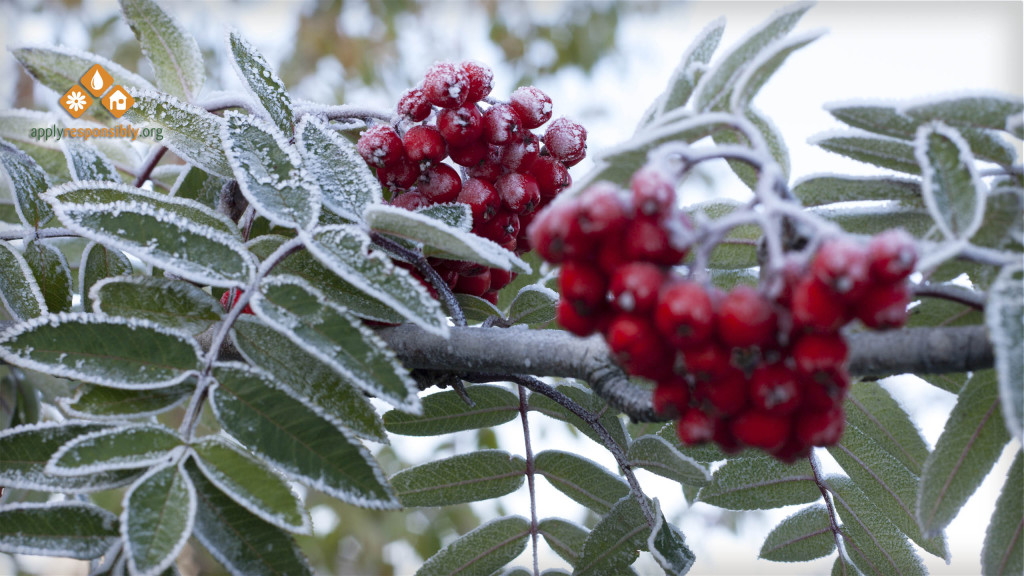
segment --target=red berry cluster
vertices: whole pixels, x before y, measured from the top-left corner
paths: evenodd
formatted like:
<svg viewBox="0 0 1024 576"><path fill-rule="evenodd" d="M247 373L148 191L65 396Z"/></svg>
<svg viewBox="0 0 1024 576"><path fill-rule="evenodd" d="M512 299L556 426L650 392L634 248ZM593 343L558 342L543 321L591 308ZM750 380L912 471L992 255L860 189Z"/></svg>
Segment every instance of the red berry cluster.
<svg viewBox="0 0 1024 576"><path fill-rule="evenodd" d="M531 249L524 231L537 212L572 182L567 169L585 158L586 131L582 126L563 117L550 122L542 137L530 131L548 122L552 114L552 100L542 91L529 85L513 91L510 102L483 103L492 88L492 70L481 64L468 61L457 65L445 62L435 64L427 72L421 86L405 92L396 106L402 120L397 127L377 123L362 133L356 148L375 172L380 182L392 192L390 204L411 210L439 203L460 202L470 206L473 218L473 232L519 254ZM453 291L479 296L496 303L498 291L513 279L511 272L483 267L473 263L438 259L430 262Z"/></svg>
<svg viewBox="0 0 1024 576"><path fill-rule="evenodd" d="M691 222L676 208L674 185L657 171L647 166L633 176L629 193L607 183L599 183L572 200L557 203L538 217L529 231L530 242L547 261L563 264L559 279L562 297L557 310L560 325L580 336L601 332L615 358L628 373L656 381L654 404L659 413L679 415L678 435L686 445L714 441L729 453L745 446L759 448L787 462L809 454L811 447L837 443L845 424L842 403L850 380L845 368L848 348L839 328L856 318L872 329L903 325L909 298L906 281L917 260L911 237L896 229L874 237L866 247L841 237L823 243L808 266L799 267L795 258L784 269L784 290L775 299L752 287L739 286L727 292L681 276L671 268L685 258Z"/></svg>

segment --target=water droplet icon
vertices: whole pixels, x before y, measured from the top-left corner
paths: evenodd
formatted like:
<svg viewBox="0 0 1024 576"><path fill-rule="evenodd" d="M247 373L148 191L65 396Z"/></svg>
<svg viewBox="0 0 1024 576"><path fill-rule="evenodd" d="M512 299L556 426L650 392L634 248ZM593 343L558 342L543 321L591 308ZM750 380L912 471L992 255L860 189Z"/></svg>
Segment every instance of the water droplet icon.
<svg viewBox="0 0 1024 576"><path fill-rule="evenodd" d="M90 82L90 86L94 91L98 91L102 89L104 85L104 81L98 70L94 74Z"/></svg>

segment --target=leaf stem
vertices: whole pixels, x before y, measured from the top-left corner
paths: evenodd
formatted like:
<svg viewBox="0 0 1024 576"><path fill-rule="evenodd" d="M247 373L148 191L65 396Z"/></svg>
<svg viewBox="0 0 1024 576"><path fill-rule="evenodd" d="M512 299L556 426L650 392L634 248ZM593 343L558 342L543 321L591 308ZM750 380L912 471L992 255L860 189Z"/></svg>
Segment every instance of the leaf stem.
<svg viewBox="0 0 1024 576"><path fill-rule="evenodd" d="M529 425L526 389L522 384L517 385L519 397L519 411L523 428L526 460L526 473L530 498L531 516L531 527L530 531L532 544L534 576L540 576L538 553L538 522L536 500L535 477L535 466Z"/></svg>
<svg viewBox="0 0 1024 576"><path fill-rule="evenodd" d="M140 188L150 177L154 169L168 150L166 146L156 146L149 154L140 168L133 185Z"/></svg>
<svg viewBox="0 0 1024 576"><path fill-rule="evenodd" d="M844 555L844 550L842 536L835 509L829 495L829 490L820 471L820 463L813 452L808 457L809 462L814 476L814 480L821 494L828 513L830 528L838 551L840 555Z"/></svg>

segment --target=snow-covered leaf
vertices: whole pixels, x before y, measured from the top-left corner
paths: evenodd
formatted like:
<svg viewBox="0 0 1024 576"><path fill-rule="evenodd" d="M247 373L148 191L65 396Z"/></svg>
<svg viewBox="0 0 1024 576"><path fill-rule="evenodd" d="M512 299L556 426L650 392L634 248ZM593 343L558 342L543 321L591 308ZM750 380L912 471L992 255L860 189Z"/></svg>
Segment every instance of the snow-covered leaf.
<svg viewBox="0 0 1024 576"><path fill-rule="evenodd" d="M91 559L103 555L118 539L117 516L97 506L82 502L67 501L42 503L22 503L0 506L0 553L69 557L79 559Z"/></svg>
<svg viewBox="0 0 1024 576"><path fill-rule="evenodd" d="M115 166L104 154L94 147L84 142L74 139L68 138L61 141L68 161L68 168L73 179L77 181L95 180L120 182L121 178Z"/></svg>
<svg viewBox="0 0 1024 576"><path fill-rule="evenodd" d="M904 107L902 111L909 116L923 121L938 120L952 125L988 128L998 130L1006 130L1008 118L1024 111L1024 100L1019 96L999 94L969 94L956 96L936 98L929 101L915 102Z"/></svg>
<svg viewBox="0 0 1024 576"><path fill-rule="evenodd" d="M135 471L114 471L98 472L76 477L61 477L46 473L44 469L51 456L63 445L81 435L109 428L101 425L77 421L69 421L24 425L0 431L0 486L40 491L56 491L68 493L83 493L111 489L130 483L137 475Z"/></svg>
<svg viewBox="0 0 1024 576"><path fill-rule="evenodd" d="M812 4L800 2L792 4L776 11L763 23L749 32L704 75L697 87L694 97L696 109L700 111L720 110L727 108L732 92L740 77L758 56L777 40L789 33Z"/></svg>
<svg viewBox="0 0 1024 576"><path fill-rule="evenodd" d="M612 506L610 510L591 531L584 545L583 552L575 565L574 576L591 576L620 574L637 559L639 550L646 550L648 540L651 530L637 501L632 494L626 494Z"/></svg>
<svg viewBox="0 0 1024 576"><path fill-rule="evenodd" d="M72 304L72 282L71 271L66 258L62 252L56 248L41 240L32 239L25 244L23 256L27 265L31 269L37 285L42 293L48 311L52 313L70 311Z"/></svg>
<svg viewBox="0 0 1024 576"><path fill-rule="evenodd" d="M267 373L238 363L215 366L214 374L218 383L211 395L214 412L224 429L259 456L267 460L298 481L348 503L375 509L395 509L399 504L383 473L366 448L353 438L351 433L291 396L289 392L274 383Z"/></svg>
<svg viewBox="0 0 1024 576"><path fill-rule="evenodd" d="M47 473L63 476L71 476L87 474L100 470L126 470L151 467L168 459L168 452L182 445L183 441L175 432L161 425L147 424L141 424L101 430L82 435L65 444L53 454L45 469Z"/></svg>
<svg viewBox="0 0 1024 576"><path fill-rule="evenodd" d="M985 188L977 172L974 158L967 144L956 130L941 124L929 124L919 128L915 142L915 155L920 165L922 176L922 193L927 207L939 228L949 240L970 238L979 228L983 220L985 203L984 198Z"/></svg>
<svg viewBox="0 0 1024 576"><path fill-rule="evenodd" d="M309 534L311 527L308 515L286 481L264 463L230 442L215 436L208 436L195 443L193 449L198 457L194 461L206 478L220 490L256 516L287 531Z"/></svg>
<svg viewBox="0 0 1024 576"><path fill-rule="evenodd" d="M95 312L115 316L131 317L149 320L161 325L180 329L191 334L202 333L222 317L222 309L220 303L208 293L188 282L171 278L152 276L130 276L103 279L94 285L89 295Z"/></svg>
<svg viewBox="0 0 1024 576"><path fill-rule="evenodd" d="M887 390L875 382L864 381L853 384L846 401L845 410L848 421L886 450L916 475L920 475L925 460L930 452L920 432L909 416Z"/></svg>
<svg viewBox="0 0 1024 576"><path fill-rule="evenodd" d="M123 421L127 418L149 418L170 410L181 404L185 399L190 397L195 387L194 381L187 381L181 384L164 388L149 390L127 390L82 384L74 396L67 398L58 398L57 402L65 413L72 417L100 420Z"/></svg>
<svg viewBox="0 0 1024 576"><path fill-rule="evenodd" d="M902 207L925 209L921 193L921 185L920 180L882 176L815 175L798 180L792 191L804 206L819 206L833 203L875 200L889 200L898 202Z"/></svg>
<svg viewBox="0 0 1024 576"><path fill-rule="evenodd" d="M237 236L237 231L229 220L195 201L171 197L121 184L83 182L67 184L50 190L43 197L51 204L62 223L84 237L133 254L143 261L198 283L224 287L243 285L249 282L254 271L252 259Z"/></svg>
<svg viewBox="0 0 1024 576"><path fill-rule="evenodd" d="M228 178L232 176L232 171L222 147L221 128L224 123L223 119L203 109L181 101L169 95L153 90L128 89L135 102L123 117L132 122L161 129L164 137L163 144L189 163L206 171Z"/></svg>
<svg viewBox="0 0 1024 576"><path fill-rule="evenodd" d="M733 112L741 113L749 106L751 102L764 85L792 53L814 41L824 34L824 29L801 34L797 36L776 42L767 47L745 66L742 72L735 81L735 86L731 94L729 107Z"/></svg>
<svg viewBox="0 0 1024 576"><path fill-rule="evenodd" d="M225 121L222 136L227 156L242 193L259 214L275 225L296 228L308 228L317 222L321 204L320 188L303 168L302 159L296 147L288 142L287 137L279 129L257 117L230 111L224 115Z"/></svg>
<svg viewBox="0 0 1024 576"><path fill-rule="evenodd" d="M535 472L543 476L554 487L575 501L600 514L607 514L619 499L629 494L629 487L622 478L591 460L573 453L555 450L545 450L535 455Z"/></svg>
<svg viewBox="0 0 1024 576"><path fill-rule="evenodd" d="M349 382L405 411L419 412L418 387L382 339L343 308L329 301L324 294L301 279L282 275L265 279L250 303L256 315L299 347L325 364Z"/></svg>
<svg viewBox="0 0 1024 576"><path fill-rule="evenodd" d="M913 144L900 139L876 135L855 130L822 133L809 139L808 143L852 159L897 171L917 175L922 172L916 159Z"/></svg>
<svg viewBox="0 0 1024 576"><path fill-rule="evenodd" d="M696 500L715 506L732 510L770 509L787 505L810 503L822 496L815 482L812 469L805 459L792 464L787 464L768 456L728 460L721 468L715 471L709 484L701 487Z"/></svg>
<svg viewBox="0 0 1024 576"><path fill-rule="evenodd" d="M41 199L41 195L45 193L49 185L46 174L36 161L22 151L5 141L0 140L0 160L6 172L10 186L14 193L14 206L21 221L27 226L38 228L45 226L53 217L53 212L47 204Z"/></svg>
<svg viewBox="0 0 1024 576"><path fill-rule="evenodd" d="M492 574L517 557L526 548L527 538L530 532L530 522L519 516L498 518L480 526L447 545L427 560L416 572L416 576L448 576L456 574Z"/></svg>
<svg viewBox="0 0 1024 576"><path fill-rule="evenodd" d="M528 274L532 272L530 266L513 253L506 250L492 241L443 223L420 213L385 205L371 205L366 208L364 216L368 225L374 230L423 244L425 255L457 260L475 262L490 267Z"/></svg>
<svg viewBox="0 0 1024 576"><path fill-rule="evenodd" d="M290 389L303 401L321 409L328 416L336 419L359 437L387 444L387 435L380 417L362 390L341 377L332 369L257 319L243 315L234 323L233 342L249 363L270 372L276 379L277 383Z"/></svg>
<svg viewBox="0 0 1024 576"><path fill-rule="evenodd" d="M583 408L591 413L599 416L599 421L609 433L617 445L626 450L629 444L624 425L618 415L619 411L608 406L604 400L592 392L590 388L574 382L566 380L555 385L555 389L562 394L569 397ZM603 446L603 441L590 425L564 407L548 397L535 393L531 393L528 400L529 410L541 413L545 415L571 424L584 434L599 444Z"/></svg>
<svg viewBox="0 0 1024 576"><path fill-rule="evenodd" d="M1018 451L996 504L993 515L987 530L981 554L982 573L986 576L1007 576L1024 572L1024 538L1020 538L1024 530L1024 491L1020 490L1024 482L1024 462L1022 452Z"/></svg>
<svg viewBox="0 0 1024 576"><path fill-rule="evenodd" d="M46 303L43 295L31 269L22 254L5 241L0 240L0 284L0 301L11 316L18 320L28 320L42 315L47 312Z"/></svg>
<svg viewBox="0 0 1024 576"><path fill-rule="evenodd" d="M918 497L917 516L923 532L927 534L939 533L952 521L992 468L1010 437L1003 420L995 370L975 372L960 394L934 450L925 462Z"/></svg>
<svg viewBox="0 0 1024 576"><path fill-rule="evenodd" d="M581 553L589 531L581 526L559 518L546 518L538 523L538 533L542 535L549 546L560 556L572 565L576 563Z"/></svg>
<svg viewBox="0 0 1024 576"><path fill-rule="evenodd" d="M180 465L173 464L153 469L134 484L125 495L120 528L131 573L148 576L160 574L172 564L190 536L197 507L196 490Z"/></svg>
<svg viewBox="0 0 1024 576"><path fill-rule="evenodd" d="M128 87L153 88L148 81L111 60L95 54L66 47L24 47L12 49L12 54L36 80L59 94L63 94L71 86L78 84L82 75L97 63L113 77L113 84Z"/></svg>
<svg viewBox="0 0 1024 576"><path fill-rule="evenodd" d="M509 309L508 320L514 324L527 324L531 326L542 325L555 319L557 306L559 298L556 292L540 284L527 285L519 290Z"/></svg>
<svg viewBox="0 0 1024 576"><path fill-rule="evenodd" d="M78 271L79 281L79 292L82 297L83 310L92 310L92 300L90 294L91 288L102 279L111 277L131 274L133 270L131 263L121 251L109 248L102 244L95 242L90 242L83 251Z"/></svg>
<svg viewBox="0 0 1024 576"><path fill-rule="evenodd" d="M995 356L995 369L998 377L1000 401L1005 422L1009 433L1020 441L1024 440L1024 286L1022 264L1003 267L989 292L985 310L985 319Z"/></svg>
<svg viewBox="0 0 1024 576"><path fill-rule="evenodd" d="M296 128L296 145L302 155L303 165L321 190L323 205L336 214L352 221L361 221L365 207L382 202L381 186L352 143L342 137L319 118L309 115L302 118Z"/></svg>
<svg viewBox="0 0 1024 576"><path fill-rule="evenodd" d="M468 324L476 324L481 323L492 317L504 318L504 314L495 305L480 297L456 292L455 296L466 319Z"/></svg>
<svg viewBox="0 0 1024 576"><path fill-rule="evenodd" d="M280 529L266 522L238 504L209 481L191 460L186 460L185 469L194 485L198 504L192 533L214 557L234 576L312 575L313 571L291 536Z"/></svg>
<svg viewBox="0 0 1024 576"><path fill-rule="evenodd" d="M929 213L924 209L904 208L894 203L875 204L877 205L844 207L840 205L828 205L810 208L810 212L834 222L847 232L864 235L875 235L891 228L902 228L915 237L924 237L934 226L934 221Z"/></svg>
<svg viewBox="0 0 1024 576"><path fill-rule="evenodd" d="M474 402L474 406L468 405L456 391L437 392L421 398L422 414L415 415L394 409L384 414L383 423L390 433L411 436L433 436L467 430L494 427L517 418L520 399L503 387L491 385L472 385L465 388L467 396Z"/></svg>
<svg viewBox="0 0 1024 576"><path fill-rule="evenodd" d="M180 383L198 367L201 351L195 340L188 334L160 326L148 321L79 313L60 313L16 325L0 335L0 358L14 365L60 377L116 388L141 389L165 387Z"/></svg>
<svg viewBox="0 0 1024 576"><path fill-rule="evenodd" d="M185 101L194 101L199 93L205 81L205 72L202 53L194 37L172 16L163 11L153 0L121 0L121 6L124 16L139 42L142 50L152 65L155 73L157 84L161 89Z"/></svg>
<svg viewBox="0 0 1024 576"><path fill-rule="evenodd" d="M647 435L636 439L629 447L627 454L627 458L632 466L643 468L660 476L691 486L702 486L709 482L711 477L708 469L693 459L682 454L673 446L662 437L651 435Z"/></svg>
<svg viewBox="0 0 1024 576"><path fill-rule="evenodd" d="M264 57L252 44L242 37L236 30L231 30L228 37L228 46L233 56L232 62L239 77L266 111L279 130L290 138L293 133L295 125L292 102L280 77L272 70Z"/></svg>
<svg viewBox="0 0 1024 576"><path fill-rule="evenodd" d="M779 562L800 562L813 560L830 554L837 547L831 530L828 512L823 504L818 503L801 510L782 521L769 533L759 553L759 558Z"/></svg>
<svg viewBox="0 0 1024 576"><path fill-rule="evenodd" d="M68 170L68 163L61 144L53 136L46 138L45 128L39 128L43 126L64 130L65 120L53 114L26 109L0 110L0 138L16 147L33 159L47 176L50 186L71 180L71 175ZM0 177L0 193L10 192L7 179ZM43 132L42 140L33 137L33 130L36 136Z"/></svg>
<svg viewBox="0 0 1024 576"><path fill-rule="evenodd" d="M217 209L221 191L229 179L205 171L195 166L188 166L179 176L168 195L196 201L212 209Z"/></svg>
<svg viewBox="0 0 1024 576"><path fill-rule="evenodd" d="M469 205L461 202L447 202L449 203L435 204L419 208L414 211L417 213L439 221L451 227L467 232L471 231L473 223L472 218L472 212Z"/></svg>
<svg viewBox="0 0 1024 576"><path fill-rule="evenodd" d="M430 295L426 288L407 271L394 265L385 255L378 251L370 251L370 239L363 231L351 226L330 226L319 229L312 235L301 234L308 250L318 261L357 290L378 301L429 332L448 337L448 322L440 303Z"/></svg>
<svg viewBox="0 0 1024 576"><path fill-rule="evenodd" d="M689 572L695 560L695 554L686 546L684 535L674 526L665 520L659 501L654 500L656 520L647 541L647 549L666 573L667 576L682 576Z"/></svg>
<svg viewBox="0 0 1024 576"><path fill-rule="evenodd" d="M490 499L510 494L522 486L526 476L526 461L522 458L500 450L482 450L431 462L400 471L389 479L402 505L406 507L427 506L444 506Z"/></svg>
<svg viewBox="0 0 1024 576"><path fill-rule="evenodd" d="M698 71L703 71L717 48L724 32L725 26L725 17L720 17L709 23L699 32L683 54L679 63L671 75L666 89L652 107L652 112L648 122L653 121L671 111L683 107L688 102L697 82Z"/></svg>

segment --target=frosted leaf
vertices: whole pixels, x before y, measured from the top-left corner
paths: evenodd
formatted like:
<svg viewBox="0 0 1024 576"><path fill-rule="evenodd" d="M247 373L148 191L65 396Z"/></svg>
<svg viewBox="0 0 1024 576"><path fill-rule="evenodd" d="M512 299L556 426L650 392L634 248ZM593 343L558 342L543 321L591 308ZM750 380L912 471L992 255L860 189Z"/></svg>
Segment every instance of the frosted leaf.
<svg viewBox="0 0 1024 576"><path fill-rule="evenodd" d="M84 384L79 385L74 396L57 398L56 402L65 414L74 418L83 418L96 421L123 422L127 419L151 418L175 408L192 395L195 388L195 379L191 378L181 384L169 387L142 391L118 389Z"/></svg>
<svg viewBox="0 0 1024 576"><path fill-rule="evenodd" d="M606 574L623 574L638 557L638 551L646 547L651 528L647 523L639 504L632 494L628 494L615 503L611 510L593 527L584 544L580 557L575 566L574 574L581 576L596 576Z"/></svg>
<svg viewBox="0 0 1024 576"><path fill-rule="evenodd" d="M251 93L267 112L280 131L289 137L293 135L295 125L292 102L280 77L272 71L264 56L235 30L230 30L228 38L228 46L233 56L232 62L236 72Z"/></svg>
<svg viewBox="0 0 1024 576"><path fill-rule="evenodd" d="M647 540L647 549L668 575L682 575L687 573L695 561L695 554L686 546L684 535L674 526L665 520L658 500L654 499L656 521Z"/></svg>
<svg viewBox="0 0 1024 576"><path fill-rule="evenodd" d="M217 209L221 192L228 179L207 172L195 166L189 166L180 173L169 193L170 196L194 200L212 209Z"/></svg>
<svg viewBox="0 0 1024 576"><path fill-rule="evenodd" d="M541 284L531 284L520 289L509 308L508 320L515 324L542 325L554 320L556 316L556 308L560 296L553 290Z"/></svg>
<svg viewBox="0 0 1024 576"><path fill-rule="evenodd" d="M67 557L79 559L92 559L102 555L118 540L118 520L114 514L95 505L76 501L41 503L19 503L0 506L0 553Z"/></svg>
<svg viewBox="0 0 1024 576"><path fill-rule="evenodd" d="M40 47L27 46L10 50L17 60L27 69L29 73L41 83L59 94L63 94L69 87L78 84L82 74L96 64L102 66L113 78L113 83L127 87L152 88L151 84L141 76L131 72L120 65L108 59L89 52L63 46L51 47L52 46Z"/></svg>
<svg viewBox="0 0 1024 576"><path fill-rule="evenodd" d="M124 552L127 557L130 572L136 575L155 576L171 566L191 534L197 503L195 488L180 464L173 464L152 469L135 483L125 495L120 529L124 544Z"/></svg>
<svg viewBox="0 0 1024 576"><path fill-rule="evenodd" d="M361 221L364 209L368 206L382 202L381 186L352 143L340 136L323 121L313 116L304 116L296 128L296 144L303 157L303 165L321 189L323 205L343 218L354 221Z"/></svg>
<svg viewBox="0 0 1024 576"><path fill-rule="evenodd" d="M1021 279L1022 267L1019 263L1002 269L990 290L985 309L986 324L993 344L1001 405L1007 428L1011 434L1020 441L1024 435L1024 324L1024 284Z"/></svg>
<svg viewBox="0 0 1024 576"><path fill-rule="evenodd" d="M194 37L173 17L167 14L153 0L122 0L121 7L126 20L140 43L142 51L153 66L157 82L160 89L186 101L194 101L204 83L205 75L202 53Z"/></svg>
<svg viewBox="0 0 1024 576"><path fill-rule="evenodd" d="M286 481L262 461L252 456L236 445L218 437L208 436L195 443L193 449L197 456L195 463L207 479L226 495L255 515L272 524L291 532L310 534L311 526L309 515Z"/></svg>
<svg viewBox="0 0 1024 576"><path fill-rule="evenodd" d="M101 430L82 435L65 444L53 454L45 468L46 473L62 476L74 476L112 470L127 470L152 467L168 459L168 452L181 445L183 441L175 432L161 425L142 424Z"/></svg>
<svg viewBox="0 0 1024 576"><path fill-rule="evenodd" d="M87 311L92 309L91 297L89 295L91 288L100 280L104 278L123 275L130 275L133 270L131 263L123 253L95 242L90 242L83 250L78 272L79 280L79 293L82 298L82 308Z"/></svg>
<svg viewBox="0 0 1024 576"><path fill-rule="evenodd" d="M813 174L798 179L793 186L793 194L807 207L846 202L877 200L894 200L904 207L911 208L925 208L921 193L921 182L915 179L881 176L852 176L836 174Z"/></svg>
<svg viewBox="0 0 1024 576"><path fill-rule="evenodd" d="M25 245L23 255L45 300L47 309L50 313L70 311L72 304L72 282L71 271L65 256L60 250L40 240L30 240Z"/></svg>
<svg viewBox="0 0 1024 576"><path fill-rule="evenodd" d="M865 206L852 206L828 205L810 208L809 212L834 222L848 232L865 235L874 235L892 228L902 228L917 238L923 237L931 231L935 224L928 212L922 209L905 208L891 202L886 202Z"/></svg>
<svg viewBox="0 0 1024 576"><path fill-rule="evenodd" d="M94 182L68 183L51 190L43 197L51 204L62 223L84 237L132 254L141 260L196 283L229 287L247 284L254 272L252 259L239 239L235 225L224 216L194 201L172 197L120 184Z"/></svg>
<svg viewBox="0 0 1024 576"><path fill-rule="evenodd" d="M750 104L756 95L764 85L791 54L822 36L826 31L819 30L801 34L785 40L781 40L774 43L759 54L748 64L735 82L735 87L732 92L729 108L734 112L742 113Z"/></svg>
<svg viewBox="0 0 1024 576"><path fill-rule="evenodd" d="M323 293L297 277L275 276L263 280L251 303L254 312L272 328L331 368L349 382L407 412L417 413L421 411L416 383L381 338L341 307L329 301Z"/></svg>
<svg viewBox="0 0 1024 576"><path fill-rule="evenodd" d="M450 203L436 204L417 209L415 212L429 217L438 220L451 227L467 232L471 231L472 227L472 212L468 204L460 202L448 202Z"/></svg>
<svg viewBox="0 0 1024 576"><path fill-rule="evenodd" d="M115 167L108 158L99 151L88 144L79 140L69 138L61 141L68 161L68 169L75 181L85 181L90 180L122 182Z"/></svg>
<svg viewBox="0 0 1024 576"><path fill-rule="evenodd" d="M0 138L14 145L36 161L47 175L51 186L70 180L66 159L61 147L61 143L57 141L52 129L62 130L67 123L64 119L52 114L27 109L0 110ZM51 127L51 135L48 139L44 129L44 139L38 140L31 136L33 130L39 130L40 127ZM127 165L135 165L134 161Z"/></svg>
<svg viewBox="0 0 1024 576"><path fill-rule="evenodd" d="M89 294L95 312L114 316L131 317L149 320L161 325L179 329L191 334L200 334L222 318L223 310L219 302L212 296L200 288L182 280L152 276L130 276L103 279L94 285Z"/></svg>
<svg viewBox="0 0 1024 576"><path fill-rule="evenodd" d="M684 53L679 63L671 75L667 87L657 101L653 104L650 116L647 122L642 122L640 128L668 112L686 105L696 84L696 80L693 73L695 67L707 64L710 60L720 41L725 27L725 17L720 17L706 25L696 36Z"/></svg>
<svg viewBox="0 0 1024 576"><path fill-rule="evenodd" d="M940 123L934 123L920 127L915 142L915 156L922 172L922 193L927 207L939 228L948 240L969 239L979 229L984 217L986 188L978 175L975 160L968 145L956 130Z"/></svg>
<svg viewBox="0 0 1024 576"><path fill-rule="evenodd" d="M295 228L307 228L316 223L320 208L321 196L319 187L302 167L302 159L297 150L276 127L255 117L229 111L225 115L225 123L222 133L226 153L242 193L259 214L267 218L272 224Z"/></svg>
<svg viewBox="0 0 1024 576"><path fill-rule="evenodd" d="M425 287L405 270L394 265L388 257L378 251L370 251L370 239L364 232L352 226L330 226L317 229L312 235L300 232L307 250L321 263L356 289L394 310L405 318L430 332L447 337L448 324L440 303L429 295Z"/></svg>
<svg viewBox="0 0 1024 576"><path fill-rule="evenodd" d="M19 218L26 226L40 228L49 222L53 216L53 212L40 197L49 187L48 178L40 166L29 156L6 141L0 140L0 161L5 169L16 200L15 205Z"/></svg>
<svg viewBox="0 0 1024 576"><path fill-rule="evenodd" d="M521 516L512 516L493 520L482 525L454 540L425 561L417 571L415 576L425 576L461 574L493 574L520 555L526 547L530 529L530 522Z"/></svg>
<svg viewBox="0 0 1024 576"><path fill-rule="evenodd" d="M165 387L180 383L198 367L202 352L197 343L189 334L157 325L147 320L115 317L104 317L81 313L59 313L17 324L0 334L0 358L14 365L59 377L78 380L114 388L141 389Z"/></svg>
<svg viewBox="0 0 1024 576"><path fill-rule="evenodd" d="M808 139L808 144L816 145L829 151L863 162L889 169L916 175L920 173L920 167L915 157L913 144L896 138L875 135L861 130L836 130L818 134Z"/></svg>
<svg viewBox="0 0 1024 576"><path fill-rule="evenodd" d="M15 320L26 320L40 316L47 312L45 299L30 267L21 254L5 241L0 240L0 301Z"/></svg>
<svg viewBox="0 0 1024 576"><path fill-rule="evenodd" d="M133 122L162 129L164 137L163 144L189 163L223 177L231 177L232 173L223 149L220 136L223 119L201 108L182 102L171 96L152 90L143 90L128 88L129 92L136 102L123 117Z"/></svg>
<svg viewBox="0 0 1024 576"><path fill-rule="evenodd" d="M903 106L902 111L909 116L922 120L938 120L951 125L980 127L998 130L1006 130L1008 120L1015 115L1019 116L1024 110L1024 101L1020 96L990 92L964 92L962 93L932 97L911 102Z"/></svg>
<svg viewBox="0 0 1024 576"><path fill-rule="evenodd" d="M646 435L636 439L630 446L627 456L632 466L640 467L666 478L692 486L700 486L709 482L712 478L707 468L703 466L692 458L682 454L670 442L658 436Z"/></svg>

